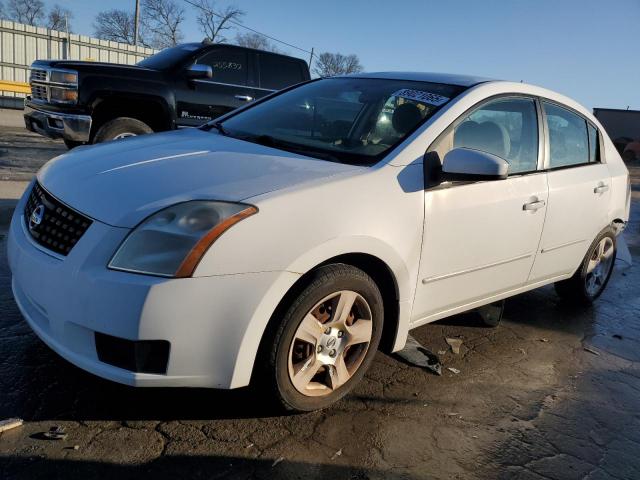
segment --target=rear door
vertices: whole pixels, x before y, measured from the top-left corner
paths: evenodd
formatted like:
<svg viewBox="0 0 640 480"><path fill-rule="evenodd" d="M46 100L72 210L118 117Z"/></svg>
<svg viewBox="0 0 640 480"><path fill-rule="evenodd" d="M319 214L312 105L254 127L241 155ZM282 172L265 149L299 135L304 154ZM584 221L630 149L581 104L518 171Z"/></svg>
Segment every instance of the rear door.
<svg viewBox="0 0 640 480"><path fill-rule="evenodd" d="M549 201L540 250L531 273L530 281L537 281L573 272L579 265L588 247L599 232L609 224L608 211L611 178L607 166L601 162L600 154L601 148L600 136L596 127L579 114L563 106L546 101L542 102L548 141L547 172L549 187Z"/></svg>
<svg viewBox="0 0 640 480"><path fill-rule="evenodd" d="M257 54L258 60L259 90L258 95L263 96L286 87L308 80L309 76L306 66L303 61L279 55L264 53Z"/></svg>
<svg viewBox="0 0 640 480"><path fill-rule="evenodd" d="M197 59L195 63L211 66L214 76L210 79L200 79L190 80L185 77L179 81L186 83L186 87L176 89L177 122L178 126L197 126L216 118L256 98L256 90L251 85L253 78L250 66L252 62L246 50L231 48L216 48L207 52Z"/></svg>

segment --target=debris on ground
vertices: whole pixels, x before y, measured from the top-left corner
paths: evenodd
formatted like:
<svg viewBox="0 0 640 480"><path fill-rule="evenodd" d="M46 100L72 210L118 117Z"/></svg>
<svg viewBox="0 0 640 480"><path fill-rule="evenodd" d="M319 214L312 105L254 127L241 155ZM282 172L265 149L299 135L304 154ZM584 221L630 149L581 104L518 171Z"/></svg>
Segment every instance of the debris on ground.
<svg viewBox="0 0 640 480"><path fill-rule="evenodd" d="M518 351L524 355L526 355L527 354L525 349L523 348L519 348Z"/></svg>
<svg viewBox="0 0 640 480"><path fill-rule="evenodd" d="M451 351L455 354L459 354L463 342L461 339L457 338L445 338L446 343L451 347Z"/></svg>
<svg viewBox="0 0 640 480"><path fill-rule="evenodd" d="M504 313L505 300L500 301L477 308L476 311L480 316L484 324L487 326L495 327L499 325Z"/></svg>
<svg viewBox="0 0 640 480"><path fill-rule="evenodd" d="M276 466L283 461L284 461L284 457L278 457L272 464L272 468Z"/></svg>
<svg viewBox="0 0 640 480"><path fill-rule="evenodd" d="M245 448L246 449L252 448L255 444L253 443L248 444Z"/></svg>
<svg viewBox="0 0 640 480"><path fill-rule="evenodd" d="M20 426L23 425L23 420L19 418L8 418L10 419L1 420L0 423L0 433L7 431Z"/></svg>
<svg viewBox="0 0 640 480"><path fill-rule="evenodd" d="M410 334L407 338L405 347L400 351L395 353L400 357L407 362L413 365L428 369L430 371L438 375L442 375L442 368L439 357L424 347L413 337Z"/></svg>
<svg viewBox="0 0 640 480"><path fill-rule="evenodd" d="M600 354L599 352L589 347L586 346L582 348L584 349L584 350L595 355L599 356Z"/></svg>
<svg viewBox="0 0 640 480"><path fill-rule="evenodd" d="M338 457L342 455L342 449L340 449L336 452L335 452L331 458L331 460L335 460Z"/></svg>
<svg viewBox="0 0 640 480"><path fill-rule="evenodd" d="M546 343L550 341L546 338L540 338L539 340L542 342Z"/></svg>
<svg viewBox="0 0 640 480"><path fill-rule="evenodd" d="M455 374L459 374L460 372L461 371L453 367L447 367L448 370Z"/></svg>
<svg viewBox="0 0 640 480"><path fill-rule="evenodd" d="M446 414L449 416L458 416L461 414L457 412L451 412Z"/></svg>
<svg viewBox="0 0 640 480"><path fill-rule="evenodd" d="M438 355L445 355L447 352L444 350L440 350L436 353L438 353Z"/></svg>
<svg viewBox="0 0 640 480"><path fill-rule="evenodd" d="M67 434L64 428L58 425L50 427L49 431L43 433L43 435L46 439L55 440L64 440L67 438Z"/></svg>

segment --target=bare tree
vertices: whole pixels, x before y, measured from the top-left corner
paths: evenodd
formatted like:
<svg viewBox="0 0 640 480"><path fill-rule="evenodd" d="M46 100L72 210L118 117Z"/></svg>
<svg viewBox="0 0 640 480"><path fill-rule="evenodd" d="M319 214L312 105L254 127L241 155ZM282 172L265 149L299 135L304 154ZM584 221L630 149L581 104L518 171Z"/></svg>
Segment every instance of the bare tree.
<svg viewBox="0 0 640 480"><path fill-rule="evenodd" d="M46 26L51 29L63 31L68 29L70 32L72 29L70 20L73 18L73 13L68 9L64 8L57 4L55 4L48 13L47 18Z"/></svg>
<svg viewBox="0 0 640 480"><path fill-rule="evenodd" d="M255 33L246 33L244 34L239 34L236 36L235 43L240 46L257 49L274 52L275 53L282 53L282 51L266 37L262 35Z"/></svg>
<svg viewBox="0 0 640 480"><path fill-rule="evenodd" d="M197 0L198 11L196 15L196 19L201 31L210 41L218 43L226 41L223 32L232 28L232 22L239 22L246 12L234 6L229 6L219 13L214 10L215 6L214 0Z"/></svg>
<svg viewBox="0 0 640 480"><path fill-rule="evenodd" d="M364 67L360 64L359 58L355 54L345 55L338 53L323 52L317 58L314 68L314 73L321 77L325 77L362 72Z"/></svg>
<svg viewBox="0 0 640 480"><path fill-rule="evenodd" d="M143 0L142 5L142 16L141 23L149 38L148 42L153 48L162 49L177 45L184 38L180 27L185 18L185 10L173 0Z"/></svg>
<svg viewBox="0 0 640 480"><path fill-rule="evenodd" d="M131 44L132 46L135 42L134 33L134 23L135 21L133 13L117 9L99 12L93 24L95 37L102 39Z"/></svg>
<svg viewBox="0 0 640 480"><path fill-rule="evenodd" d="M7 7L8 14L11 19L17 22L29 25L36 26L41 25L45 14L44 4L42 0L8 0Z"/></svg>

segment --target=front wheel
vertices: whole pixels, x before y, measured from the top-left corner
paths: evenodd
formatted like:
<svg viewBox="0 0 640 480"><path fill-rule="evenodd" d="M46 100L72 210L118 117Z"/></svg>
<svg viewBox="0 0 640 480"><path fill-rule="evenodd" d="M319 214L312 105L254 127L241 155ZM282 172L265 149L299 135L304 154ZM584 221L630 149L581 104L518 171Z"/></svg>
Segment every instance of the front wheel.
<svg viewBox="0 0 640 480"><path fill-rule="evenodd" d="M137 119L125 117L119 117L105 123L99 128L94 137L93 143L100 143L113 140L117 140L129 137L151 133L154 131L147 124Z"/></svg>
<svg viewBox="0 0 640 480"><path fill-rule="evenodd" d="M590 304L602 294L611 276L617 252L615 232L612 228L608 228L601 232L591 245L584 258L580 267L572 277L566 280L555 283L556 292L563 298L582 304Z"/></svg>
<svg viewBox="0 0 640 480"><path fill-rule="evenodd" d="M364 271L341 263L322 267L311 273L307 285L287 310L272 339L269 339L269 350L265 365L265 380L274 388L276 397L287 410L309 411L323 408L335 402L349 392L362 377L372 361L380 341L383 322L383 301L379 290L374 281Z"/></svg>

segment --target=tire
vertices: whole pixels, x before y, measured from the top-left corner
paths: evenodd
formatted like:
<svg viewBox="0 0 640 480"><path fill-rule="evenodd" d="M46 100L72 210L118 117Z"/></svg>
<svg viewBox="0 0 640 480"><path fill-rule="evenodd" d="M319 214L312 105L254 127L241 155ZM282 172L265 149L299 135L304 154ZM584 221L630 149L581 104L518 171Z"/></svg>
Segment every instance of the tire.
<svg viewBox="0 0 640 480"><path fill-rule="evenodd" d="M291 411L312 411L327 407L347 394L361 379L373 360L381 338L384 312L382 296L375 282L362 270L346 264L335 264L321 267L311 273L302 291L284 310L284 314L271 335L266 336L260 383L272 392L272 397L285 409ZM343 317L339 315L341 301L348 304L351 298L355 299L351 307ZM314 336L307 337L312 341L301 340L311 330L303 329L303 319L306 326L313 325ZM358 336L365 338L369 331L369 342L359 342ZM348 318L344 324L340 324L339 318ZM334 366L323 362L335 362ZM332 329L328 325L339 326ZM307 375L316 371L314 376Z"/></svg>
<svg viewBox="0 0 640 480"><path fill-rule="evenodd" d="M63 140L66 147L70 150L78 146L84 145L84 143L65 139Z"/></svg>
<svg viewBox="0 0 640 480"><path fill-rule="evenodd" d="M154 132L148 125L141 121L133 118L123 117L119 117L105 123L99 128L94 137L93 143L100 143L108 141L115 140L131 136L136 136Z"/></svg>
<svg viewBox="0 0 640 480"><path fill-rule="evenodd" d="M582 305L589 305L599 297L605 289L611 276L617 253L616 244L616 237L613 228L608 227L599 234L590 246L580 266L571 278L554 284L556 291L561 298Z"/></svg>

